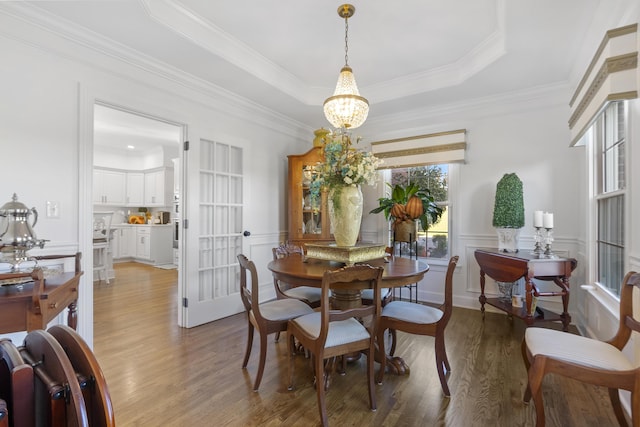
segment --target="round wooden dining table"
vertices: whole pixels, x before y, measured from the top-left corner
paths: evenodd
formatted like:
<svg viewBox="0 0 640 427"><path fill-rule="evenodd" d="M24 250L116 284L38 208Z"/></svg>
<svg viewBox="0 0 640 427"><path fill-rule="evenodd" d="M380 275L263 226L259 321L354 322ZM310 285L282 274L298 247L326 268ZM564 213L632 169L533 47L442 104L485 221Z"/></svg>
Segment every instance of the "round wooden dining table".
<svg viewBox="0 0 640 427"><path fill-rule="evenodd" d="M343 267L344 263L308 258L294 255L271 261L268 266L275 279L299 286L306 286L321 287L323 274L328 270L335 270ZM384 270L382 278L382 288L388 288L397 287L416 283L422 280L429 267L426 263L413 259L398 257L389 259L381 258L359 263L374 266L382 266Z"/></svg>
<svg viewBox="0 0 640 427"><path fill-rule="evenodd" d="M321 288L324 271L342 268L344 264L339 262L308 258L296 254L270 261L268 268L272 273L274 278L288 284L295 286L309 286ZM359 263L374 266L380 266L384 267L381 288L392 288L417 283L424 278L425 273L429 271L429 265L424 262L412 259L399 257L393 257L389 259L381 258ZM408 372L409 368L401 357L390 357L386 354L388 371L397 374L403 374ZM361 304L361 297L357 294L335 294L334 299L335 304L344 307L348 307L354 304Z"/></svg>

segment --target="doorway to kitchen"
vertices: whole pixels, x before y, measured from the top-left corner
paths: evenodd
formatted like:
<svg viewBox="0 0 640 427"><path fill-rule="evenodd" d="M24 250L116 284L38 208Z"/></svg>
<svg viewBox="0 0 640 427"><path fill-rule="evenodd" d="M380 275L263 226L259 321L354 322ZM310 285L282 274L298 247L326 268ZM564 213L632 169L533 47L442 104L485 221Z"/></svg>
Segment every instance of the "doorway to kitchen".
<svg viewBox="0 0 640 427"><path fill-rule="evenodd" d="M106 257L98 257L94 250L94 260L103 259L106 264L105 276L94 274L94 283L117 279L114 264L128 262L134 265L180 270L182 259L180 251L180 224L181 202L183 126L152 117L98 103L94 105L93 150L93 177L92 200L94 218L109 218L110 226L108 231L101 228L106 221L93 221L94 239L97 231L109 242Z"/></svg>

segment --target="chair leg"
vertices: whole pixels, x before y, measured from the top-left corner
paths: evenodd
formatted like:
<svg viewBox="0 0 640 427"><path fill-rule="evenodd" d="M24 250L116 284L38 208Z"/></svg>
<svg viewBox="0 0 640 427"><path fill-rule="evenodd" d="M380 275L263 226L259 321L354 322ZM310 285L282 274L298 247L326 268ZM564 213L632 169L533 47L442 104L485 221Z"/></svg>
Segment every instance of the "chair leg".
<svg viewBox="0 0 640 427"><path fill-rule="evenodd" d="M521 346L522 355L526 370L528 375L530 367L530 362L527 348L525 339L523 340ZM529 404L531 397L531 390L530 385L527 379L527 385L523 397L523 401L525 405Z"/></svg>
<svg viewBox="0 0 640 427"><path fill-rule="evenodd" d="M436 333L435 342L435 353L437 368L438 375L440 380L441 386L446 397L450 397L450 391L447 382L445 372L445 360L447 359L444 347L444 336L443 332Z"/></svg>
<svg viewBox="0 0 640 427"><path fill-rule="evenodd" d="M375 395L374 376L374 359L375 349L372 343L366 355L367 359L367 376L369 392L370 407L372 411L376 411L377 407Z"/></svg>
<svg viewBox="0 0 640 427"><path fill-rule="evenodd" d="M289 333L288 345L289 361L288 365L289 377L289 383L288 390L293 390L294 388L293 384L294 372L294 365L295 343L295 338L293 334Z"/></svg>
<svg viewBox="0 0 640 427"><path fill-rule="evenodd" d="M544 359L539 358L534 360L528 373L529 384L535 407L536 413L536 427L545 427L545 416L542 395L542 382L545 371L545 363Z"/></svg>
<svg viewBox="0 0 640 427"><path fill-rule="evenodd" d="M389 333L390 333L392 339L391 342L391 347L389 353L390 356L393 356L395 353L396 348L397 334L395 329L389 329Z"/></svg>
<svg viewBox="0 0 640 427"><path fill-rule="evenodd" d="M317 402L321 420L323 427L328 427L328 419L326 410L325 399L325 389L324 385L325 383L324 362L323 358L319 355L314 355L314 369L316 376L316 382Z"/></svg>
<svg viewBox="0 0 640 427"><path fill-rule="evenodd" d="M620 426L627 426L627 424L625 416L621 406L618 389L613 388L609 388L608 390L611 403L615 414L617 419Z"/></svg>
<svg viewBox="0 0 640 427"><path fill-rule="evenodd" d="M632 424L634 427L638 427L640 424L640 393L638 390L637 384L631 394L631 410Z"/></svg>
<svg viewBox="0 0 640 427"><path fill-rule="evenodd" d="M260 332L259 336L260 340L260 351L259 366L253 390L257 392L263 375L265 364L267 348L267 335L261 332Z"/></svg>
<svg viewBox="0 0 640 427"><path fill-rule="evenodd" d="M277 333L276 331L274 342L277 342L275 343L279 342L280 336L280 331L278 331Z"/></svg>
<svg viewBox="0 0 640 427"><path fill-rule="evenodd" d="M254 333L254 328L253 324L249 321L248 322L248 336L247 345L243 362L242 367L242 368L246 368L248 363L249 358L251 353L252 346Z"/></svg>
<svg viewBox="0 0 640 427"><path fill-rule="evenodd" d="M376 380L377 384L382 384L384 374L386 367L386 357L384 340L384 336L385 330L378 331L377 340L378 347L379 365L380 363L379 369Z"/></svg>

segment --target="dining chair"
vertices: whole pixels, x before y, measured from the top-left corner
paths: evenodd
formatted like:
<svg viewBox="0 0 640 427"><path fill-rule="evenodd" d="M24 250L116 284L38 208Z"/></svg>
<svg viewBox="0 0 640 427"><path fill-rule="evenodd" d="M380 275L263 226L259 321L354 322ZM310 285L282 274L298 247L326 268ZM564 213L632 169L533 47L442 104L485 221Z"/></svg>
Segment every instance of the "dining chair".
<svg viewBox="0 0 640 427"><path fill-rule="evenodd" d="M47 331L61 346L75 371L78 378L88 379L87 384L81 387L90 426L95 427L111 427L115 426L113 407L105 378L98 362L92 350L76 331L65 325L53 325Z"/></svg>
<svg viewBox="0 0 640 427"><path fill-rule="evenodd" d="M295 286L295 284L286 283L274 278L274 285L276 294L278 299L291 298L297 299L309 305L310 307L315 308L320 306L321 290L319 288L308 286ZM292 255L297 256L304 257L304 252L302 247L286 242L281 245L272 249L273 257L274 260L281 258L287 257Z"/></svg>
<svg viewBox="0 0 640 427"><path fill-rule="evenodd" d="M246 368L250 357L253 341L254 329L257 329L260 339L260 345L259 366L253 388L254 391L258 391L265 367L267 336L272 333L286 331L288 320L313 312L313 309L306 304L296 299L290 298L259 303L259 286L257 270L254 262L249 260L244 254L237 255L240 266L240 295L247 314L248 324L248 340L242 368Z"/></svg>
<svg viewBox="0 0 640 427"><path fill-rule="evenodd" d="M93 241L94 263L93 269L94 273L97 273L98 280L102 281L102 273L104 276L106 284L109 284L108 272L111 236L111 225L114 212L94 212L93 217Z"/></svg>
<svg viewBox="0 0 640 427"><path fill-rule="evenodd" d="M523 399L526 405L533 396L536 413L536 427L542 427L546 424L542 396L542 382L546 374L552 373L593 385L607 387L616 418L621 426L628 426L620 401L618 390L626 390L631 392L631 414L633 426L640 426L640 368L633 364L622 352L633 332L640 332L640 322L633 312L634 287L640 288L640 273L630 272L625 275L621 288L618 331L613 338L607 341L602 341L566 332L542 328L532 327L526 329L522 345L523 358L528 374L528 383Z"/></svg>
<svg viewBox="0 0 640 427"><path fill-rule="evenodd" d="M14 343L9 338L2 338L0 341L0 398L6 401L8 415L11 419L10 425L17 427L35 426L34 374L32 366L25 362Z"/></svg>
<svg viewBox="0 0 640 427"><path fill-rule="evenodd" d="M36 329L28 333L24 339L23 346L19 348L20 355L25 362L33 367L35 385L34 389L36 426L42 425L89 426L87 410L80 383L73 367L60 344L53 336L41 329Z"/></svg>
<svg viewBox="0 0 640 427"><path fill-rule="evenodd" d="M396 330L412 334L430 336L435 337L435 357L439 379L445 396L449 397L450 393L445 374L451 371L445 348L445 329L452 314L452 297L453 275L459 256L452 256L449 261L445 277L444 296L444 303L438 307L403 301L393 301L386 305L382 310L377 331L377 341L381 355L380 362L380 369L378 373L377 382L382 383L387 361L385 355L384 331L388 329L392 330L390 356L394 356L397 339Z"/></svg>
<svg viewBox="0 0 640 427"><path fill-rule="evenodd" d="M333 271L327 271L323 274L322 285L322 296L320 310L288 321L289 345L289 390L293 390L294 368L295 340L312 355L318 404L322 426L328 426L328 420L325 402L325 393L328 383L328 374L325 369L325 360L359 351L365 352L367 356L367 374L369 394L369 403L372 410L376 409L374 381L375 328L381 308L379 287L383 271L383 267L373 267L366 265L356 265ZM330 302L330 290L349 291L356 292L363 289L373 289L374 304L342 309L332 309ZM367 327L361 322L368 320Z"/></svg>

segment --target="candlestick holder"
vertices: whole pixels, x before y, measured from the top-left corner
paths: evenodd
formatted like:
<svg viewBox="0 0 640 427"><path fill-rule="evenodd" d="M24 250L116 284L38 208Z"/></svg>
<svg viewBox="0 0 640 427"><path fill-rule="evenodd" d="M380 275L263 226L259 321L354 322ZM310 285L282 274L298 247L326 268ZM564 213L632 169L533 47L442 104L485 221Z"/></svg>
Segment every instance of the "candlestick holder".
<svg viewBox="0 0 640 427"><path fill-rule="evenodd" d="M533 251L531 252L535 255L542 255L544 251L543 252L542 244L544 239L543 234L543 228L541 227L535 227L536 231L535 232L534 238L535 246Z"/></svg>
<svg viewBox="0 0 640 427"><path fill-rule="evenodd" d="M546 232L546 234L544 238L545 248L544 255L549 257L553 255L553 253L551 250L551 245L554 239L553 238L553 229L551 228L545 228Z"/></svg>

